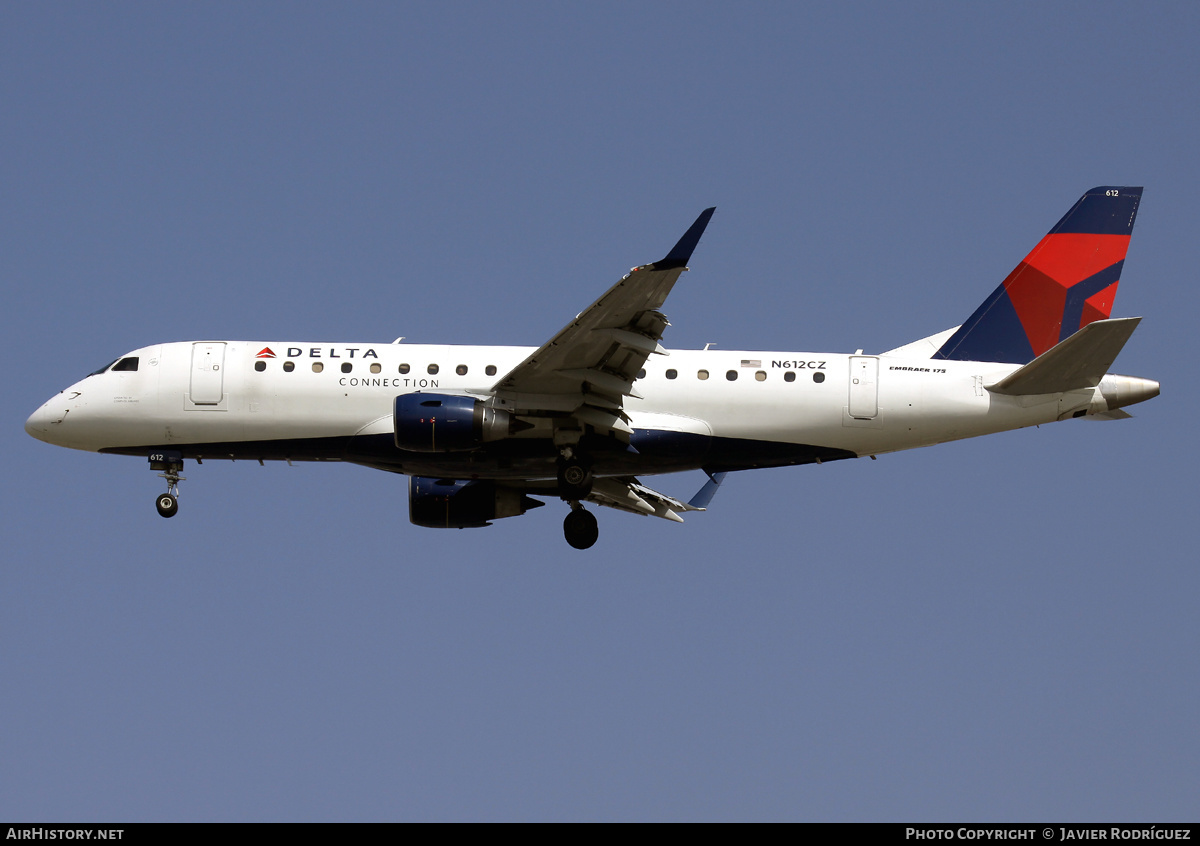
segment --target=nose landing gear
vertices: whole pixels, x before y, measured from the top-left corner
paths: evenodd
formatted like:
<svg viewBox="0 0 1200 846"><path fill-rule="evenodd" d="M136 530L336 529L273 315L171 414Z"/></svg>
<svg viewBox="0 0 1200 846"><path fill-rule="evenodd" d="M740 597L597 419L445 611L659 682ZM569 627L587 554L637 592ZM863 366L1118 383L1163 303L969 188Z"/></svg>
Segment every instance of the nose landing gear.
<svg viewBox="0 0 1200 846"><path fill-rule="evenodd" d="M161 451L149 454L150 469L162 471L158 475L166 480L168 485L168 491L158 496L156 500L156 509L163 518L170 518L178 512L178 483L186 478L179 475L183 468L183 458L181 453L176 451Z"/></svg>

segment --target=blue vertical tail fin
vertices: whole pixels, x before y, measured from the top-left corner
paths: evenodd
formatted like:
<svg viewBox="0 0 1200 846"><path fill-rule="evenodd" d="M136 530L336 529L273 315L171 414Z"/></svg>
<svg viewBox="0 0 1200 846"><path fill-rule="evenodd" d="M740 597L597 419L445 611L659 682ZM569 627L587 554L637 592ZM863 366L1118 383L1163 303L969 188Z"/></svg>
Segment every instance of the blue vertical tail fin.
<svg viewBox="0 0 1200 846"><path fill-rule="evenodd" d="M1087 191L985 301L933 355L934 359L1000 362L1025 364L1092 322L1110 316L1143 188L1102 186Z"/></svg>

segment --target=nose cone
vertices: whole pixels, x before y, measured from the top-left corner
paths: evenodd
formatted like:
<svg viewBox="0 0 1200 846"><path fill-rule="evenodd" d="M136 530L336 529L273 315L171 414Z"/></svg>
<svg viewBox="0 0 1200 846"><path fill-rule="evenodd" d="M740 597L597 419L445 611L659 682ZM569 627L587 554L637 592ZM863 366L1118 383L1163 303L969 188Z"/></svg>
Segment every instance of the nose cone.
<svg viewBox="0 0 1200 846"><path fill-rule="evenodd" d="M47 440L50 422L50 413L46 403L44 404L31 414L25 423L25 431L33 437L43 441Z"/></svg>
<svg viewBox="0 0 1200 846"><path fill-rule="evenodd" d="M38 440L57 445L68 445L63 442L63 425L67 417L71 412L72 406L65 392L53 397L31 414L25 424L25 431Z"/></svg>

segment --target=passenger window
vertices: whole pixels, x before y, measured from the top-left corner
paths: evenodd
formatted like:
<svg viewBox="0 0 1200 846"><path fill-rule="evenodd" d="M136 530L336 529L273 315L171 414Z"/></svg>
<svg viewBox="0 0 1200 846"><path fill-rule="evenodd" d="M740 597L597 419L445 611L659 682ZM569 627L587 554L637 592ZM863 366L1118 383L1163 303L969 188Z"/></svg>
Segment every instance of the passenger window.
<svg viewBox="0 0 1200 846"><path fill-rule="evenodd" d="M353 366L351 363L347 362L341 364L341 372L348 373L352 372Z"/></svg>
<svg viewBox="0 0 1200 846"><path fill-rule="evenodd" d="M755 379L758 381L766 381L767 375L765 371L760 370L755 372Z"/></svg>
<svg viewBox="0 0 1200 846"><path fill-rule="evenodd" d="M404 374L408 374L410 371L410 365L406 363L399 365L399 373L403 375Z"/></svg>
<svg viewBox="0 0 1200 846"><path fill-rule="evenodd" d="M266 362L262 360L255 361L254 367L255 371L260 372L265 371L266 367Z"/></svg>
<svg viewBox="0 0 1200 846"><path fill-rule="evenodd" d="M486 375L491 376L495 376L497 372L496 366L492 365L488 365L485 369Z"/></svg>
<svg viewBox="0 0 1200 846"><path fill-rule="evenodd" d="M676 369L668 369L665 373L666 378L670 380L676 379L678 374Z"/></svg>
<svg viewBox="0 0 1200 846"><path fill-rule="evenodd" d="M439 371L439 366L435 363L428 365L427 370L428 375L436 375Z"/></svg>
<svg viewBox="0 0 1200 846"><path fill-rule="evenodd" d="M697 372L697 378L702 381L709 379L709 371L702 369Z"/></svg>
<svg viewBox="0 0 1200 846"><path fill-rule="evenodd" d="M822 383L825 379L825 373L817 371L813 373L813 381L816 383Z"/></svg>
<svg viewBox="0 0 1200 846"><path fill-rule="evenodd" d="M466 376L468 372L468 368L465 364L461 364L456 367L456 371L457 375L462 376Z"/></svg>
<svg viewBox="0 0 1200 846"><path fill-rule="evenodd" d="M290 372L294 371L295 366L294 362L290 361L285 361L283 364L283 370L286 372Z"/></svg>
<svg viewBox="0 0 1200 846"><path fill-rule="evenodd" d="M738 372L735 370L730 370L726 372L726 377L728 381L736 381L738 377Z"/></svg>
<svg viewBox="0 0 1200 846"><path fill-rule="evenodd" d="M112 372L130 372L138 370L139 358L135 356L121 359L112 367Z"/></svg>
<svg viewBox="0 0 1200 846"><path fill-rule="evenodd" d="M323 362L313 362L312 367L312 371L315 373L321 373L323 370Z"/></svg>
<svg viewBox="0 0 1200 846"><path fill-rule="evenodd" d="M789 383L795 381L796 375L794 371L786 371L784 375L784 381Z"/></svg>
<svg viewBox="0 0 1200 846"><path fill-rule="evenodd" d="M370 373L377 374L381 372L381 364L377 363L372 363L370 366Z"/></svg>

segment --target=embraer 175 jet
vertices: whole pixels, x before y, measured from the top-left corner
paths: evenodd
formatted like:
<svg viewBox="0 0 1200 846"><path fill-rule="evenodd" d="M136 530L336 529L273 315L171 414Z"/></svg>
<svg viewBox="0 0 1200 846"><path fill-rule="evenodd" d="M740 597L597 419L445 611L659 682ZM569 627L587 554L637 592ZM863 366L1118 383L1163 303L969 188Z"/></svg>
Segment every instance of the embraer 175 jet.
<svg viewBox="0 0 1200 846"><path fill-rule="evenodd" d="M1142 191L1136 187L1098 187L1087 192L963 324L879 355L826 353L664 349L664 304L714 212L705 209L663 260L634 268L540 348L282 341L205 341L166 343L131 351L50 399L29 417L25 429L38 440L75 449L147 457L169 488L156 501L160 515L174 516L184 459L346 461L409 476L410 518L416 525L440 528L480 527L545 504L534 497L559 498L570 506L563 527L569 545L584 550L598 539L597 521L584 502L682 522L681 513L705 509L726 471L805 464L881 454L1088 415L1106 419L1129 417L1121 408L1158 395L1157 381L1106 373L1141 318L1109 319ZM702 469L710 479L688 503L650 489L636 477Z"/></svg>

